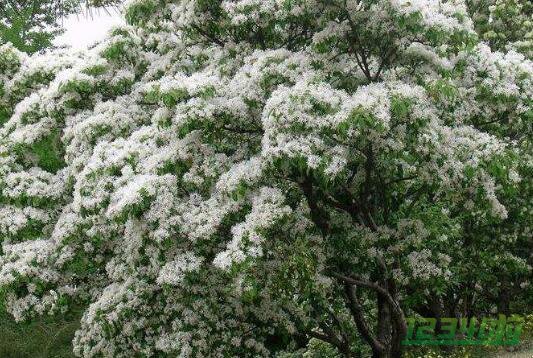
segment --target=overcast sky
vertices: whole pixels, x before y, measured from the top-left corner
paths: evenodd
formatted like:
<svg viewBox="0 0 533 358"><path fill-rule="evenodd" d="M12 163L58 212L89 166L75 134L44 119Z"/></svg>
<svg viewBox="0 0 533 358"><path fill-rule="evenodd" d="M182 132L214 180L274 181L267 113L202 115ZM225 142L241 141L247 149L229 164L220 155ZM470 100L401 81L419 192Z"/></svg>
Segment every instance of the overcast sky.
<svg viewBox="0 0 533 358"><path fill-rule="evenodd" d="M104 38L107 32L112 26L120 24L123 22L122 15L116 10L110 9L109 13L103 10L97 11L93 11L92 16L81 14L76 15L76 14L70 16L64 20L65 33L55 39L54 43L57 45L68 45L75 49L82 49L87 47L97 41Z"/></svg>

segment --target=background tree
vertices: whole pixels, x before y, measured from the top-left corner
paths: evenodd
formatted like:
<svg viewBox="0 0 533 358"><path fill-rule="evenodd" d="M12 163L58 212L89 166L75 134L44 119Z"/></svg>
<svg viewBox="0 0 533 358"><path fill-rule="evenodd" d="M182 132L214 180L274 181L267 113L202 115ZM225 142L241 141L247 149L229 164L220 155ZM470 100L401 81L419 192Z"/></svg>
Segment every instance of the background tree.
<svg viewBox="0 0 533 358"><path fill-rule="evenodd" d="M4 0L0 5L0 41L4 43L10 42L17 48L22 51L28 53L34 53L52 46L52 41L62 30L62 22L66 16L74 13L83 11L84 6L89 12L92 7L104 7L112 5L116 5L119 1L111 0L51 0Z"/></svg>
<svg viewBox="0 0 533 358"><path fill-rule="evenodd" d="M19 321L45 313L61 314L83 304L86 308L74 341L74 353L82 357L179 356L269 356L293 351L319 340L318 349L346 356L400 357L408 314L469 316L529 308L531 205L531 61L517 51L496 52L481 40L468 9L462 2L352 1L339 0L255 1L188 0L176 1L135 0L128 3L125 12L129 25L113 30L105 41L78 58L68 54L27 57L8 45L0 48L0 80L6 120L0 132L0 230L3 240L0 259L0 284L6 308Z"/></svg>

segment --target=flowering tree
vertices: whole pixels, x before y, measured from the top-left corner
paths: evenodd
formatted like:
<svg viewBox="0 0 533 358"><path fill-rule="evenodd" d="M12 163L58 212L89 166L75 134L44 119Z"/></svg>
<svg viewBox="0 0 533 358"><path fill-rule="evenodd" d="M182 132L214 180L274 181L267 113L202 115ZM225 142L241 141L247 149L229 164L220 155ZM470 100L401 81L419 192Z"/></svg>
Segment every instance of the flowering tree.
<svg viewBox="0 0 533 358"><path fill-rule="evenodd" d="M81 357L179 356L184 357L266 356L296 351L312 338L325 342L346 358L367 352L376 357L399 357L408 314L469 315L497 308L506 313L522 298L528 298L531 253L531 113L533 67L528 53L505 47L506 37L488 45L482 41L487 28L471 21L476 12L459 1L349 0L137 0L127 3L125 13L129 25L114 29L107 39L86 54L76 56L63 52L29 58L7 44L0 48L0 234L0 288L7 310L19 321L41 314L60 314L82 304L86 308L74 341L74 352Z"/></svg>

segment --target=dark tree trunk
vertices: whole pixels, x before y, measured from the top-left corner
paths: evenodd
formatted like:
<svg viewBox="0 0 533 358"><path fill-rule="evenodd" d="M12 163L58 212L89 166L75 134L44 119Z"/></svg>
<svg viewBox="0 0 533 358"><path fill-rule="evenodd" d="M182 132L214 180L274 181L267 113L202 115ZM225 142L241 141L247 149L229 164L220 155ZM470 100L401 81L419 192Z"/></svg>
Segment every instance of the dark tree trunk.
<svg viewBox="0 0 533 358"><path fill-rule="evenodd" d="M402 352L401 342L407 331L407 326L406 319L394 292L388 290L376 283L359 279L352 278L341 275L336 275L337 278L344 282L346 303L351 313L359 333L363 339L371 348L373 358L401 358ZM356 286L371 288L376 294L376 302L378 310L377 323L374 330L368 323L365 317L357 295ZM390 289L394 287L393 285L384 285Z"/></svg>

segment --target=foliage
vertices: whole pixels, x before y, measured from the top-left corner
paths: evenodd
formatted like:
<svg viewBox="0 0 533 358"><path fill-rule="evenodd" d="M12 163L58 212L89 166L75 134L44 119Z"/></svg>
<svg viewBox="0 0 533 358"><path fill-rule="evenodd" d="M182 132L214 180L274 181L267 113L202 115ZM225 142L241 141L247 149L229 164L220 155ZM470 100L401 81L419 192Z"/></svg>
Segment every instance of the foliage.
<svg viewBox="0 0 533 358"><path fill-rule="evenodd" d="M488 44L482 41L490 31L506 34L497 21L480 26L476 11L459 1L349 0L134 0L127 3L124 13L130 24L112 31L106 40L83 55L62 51L26 57L11 45L0 46L0 238L0 282L7 311L18 321L31 320L45 314L62 315L81 305L86 308L73 341L75 355L82 357L178 356L183 357L318 355L401 357L407 316L468 317L499 313L524 313L532 307L531 266L531 185L532 63L527 52L512 45L523 39L514 32Z"/></svg>

